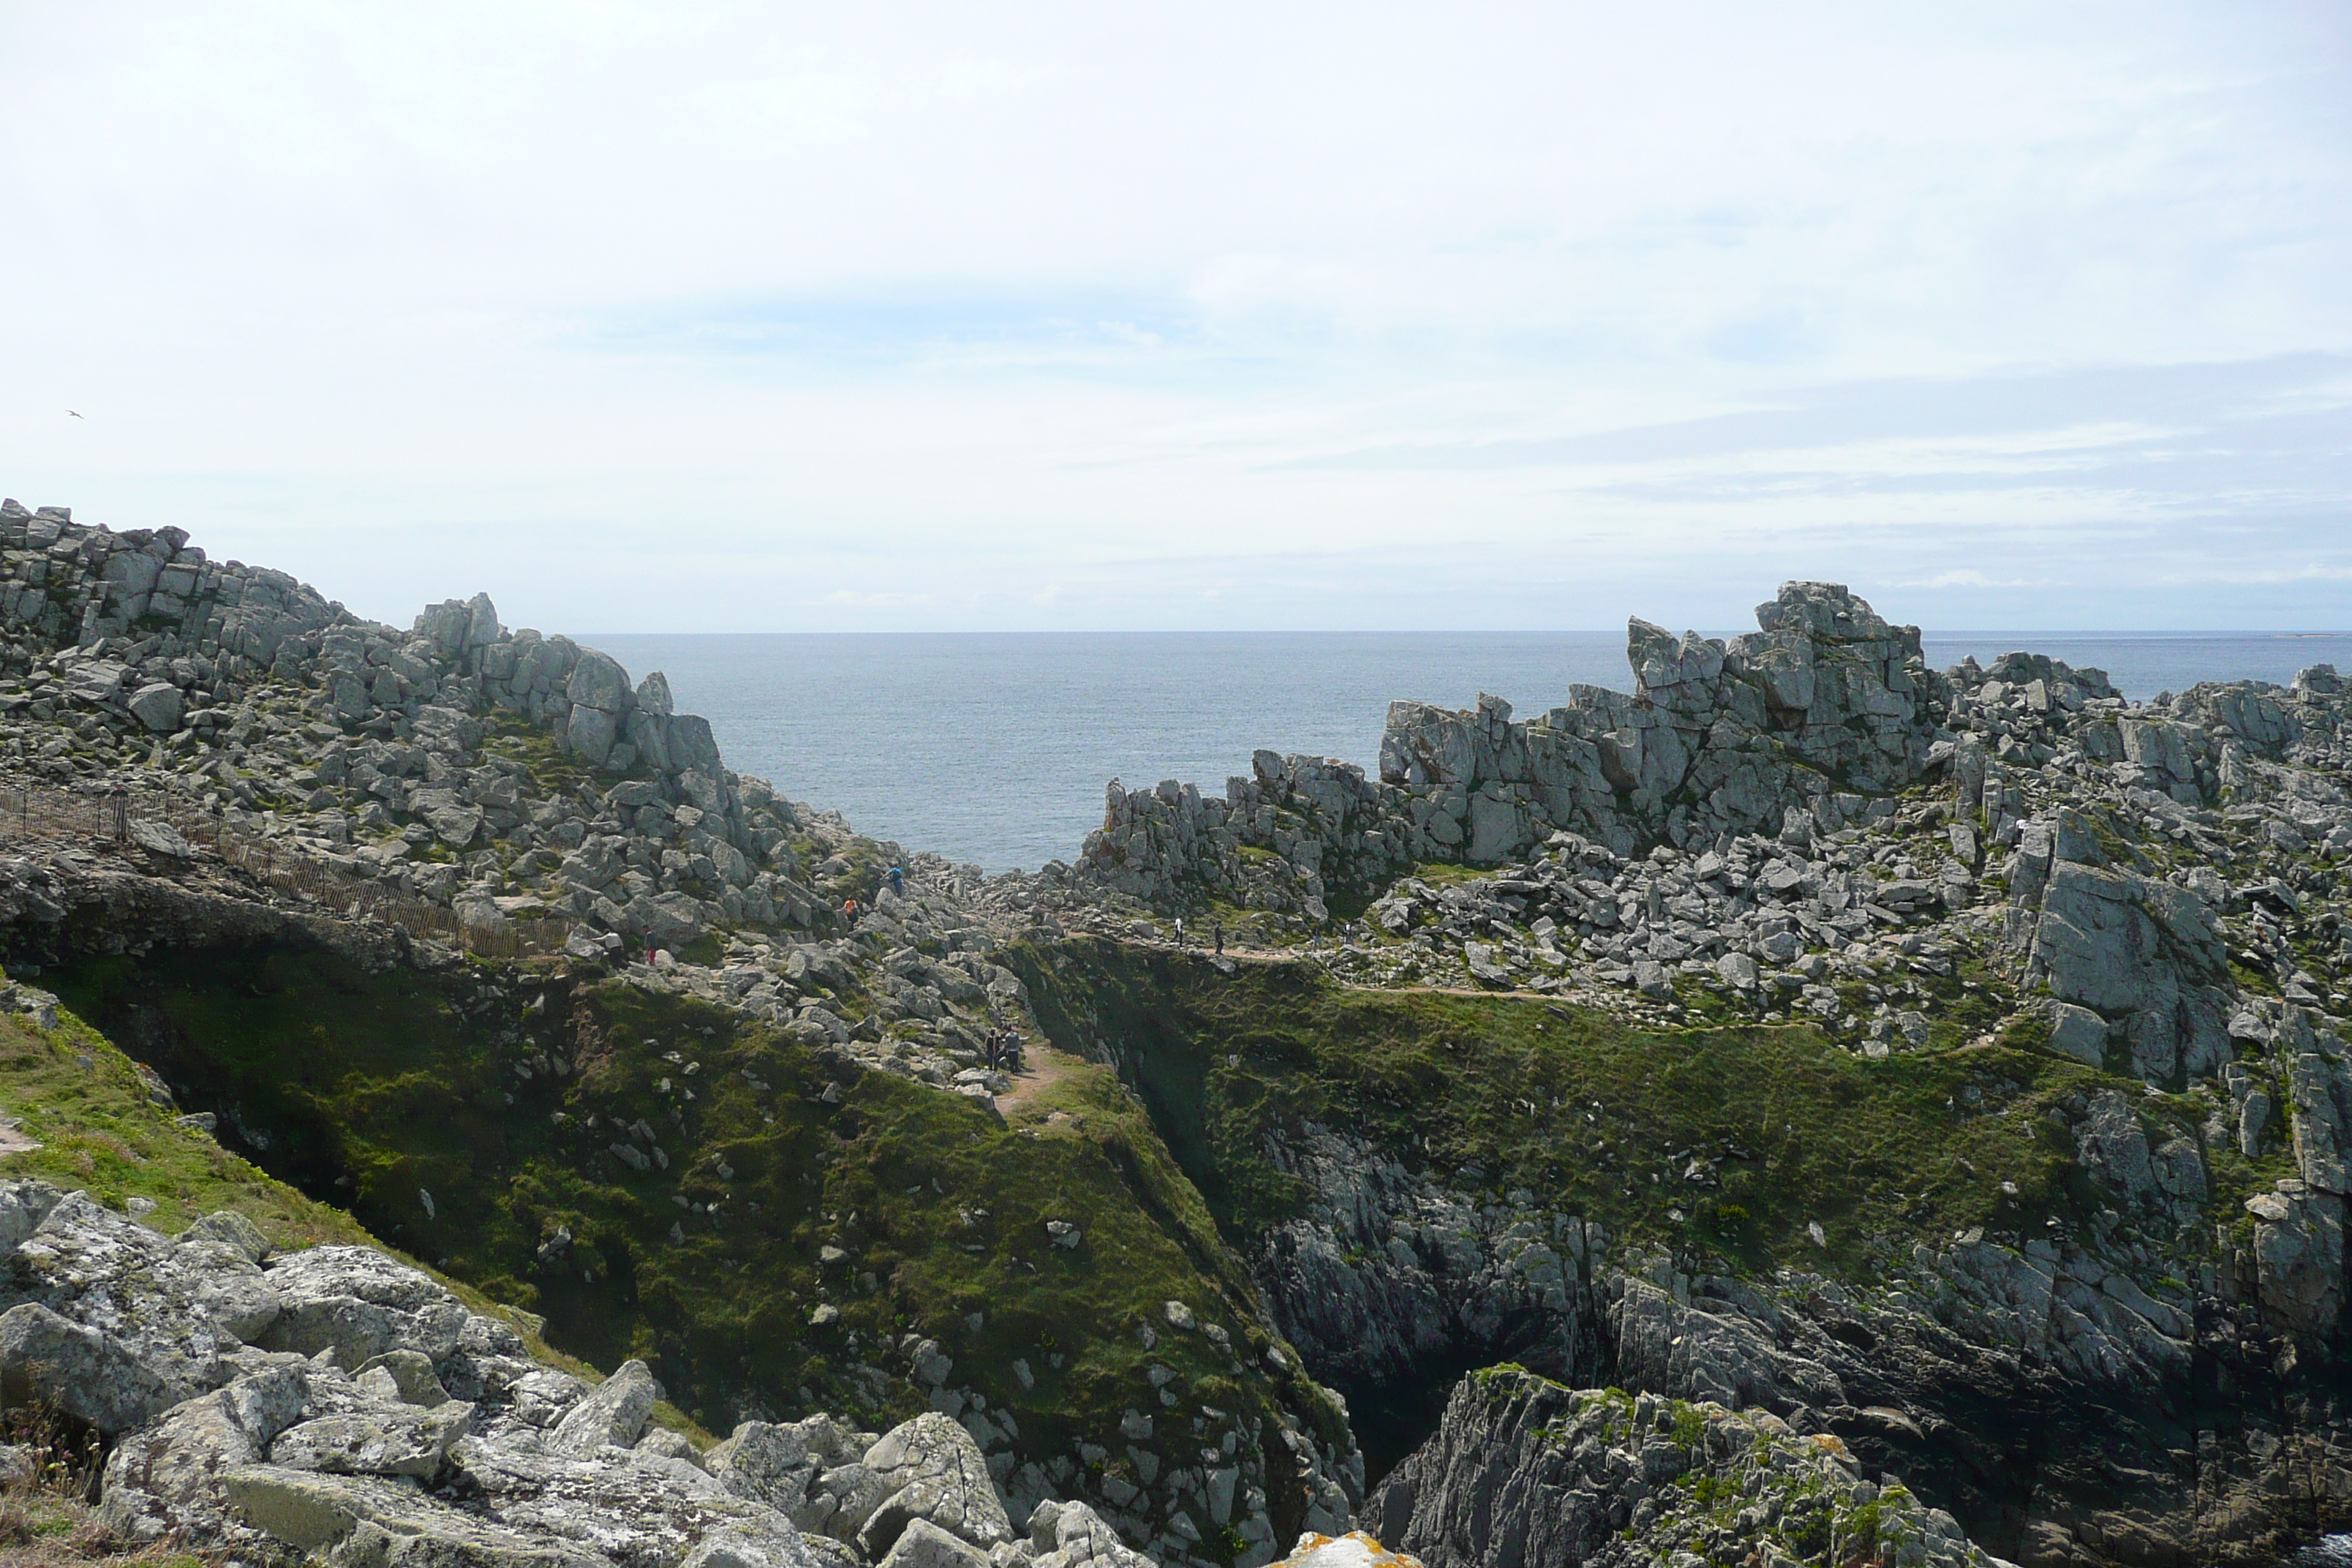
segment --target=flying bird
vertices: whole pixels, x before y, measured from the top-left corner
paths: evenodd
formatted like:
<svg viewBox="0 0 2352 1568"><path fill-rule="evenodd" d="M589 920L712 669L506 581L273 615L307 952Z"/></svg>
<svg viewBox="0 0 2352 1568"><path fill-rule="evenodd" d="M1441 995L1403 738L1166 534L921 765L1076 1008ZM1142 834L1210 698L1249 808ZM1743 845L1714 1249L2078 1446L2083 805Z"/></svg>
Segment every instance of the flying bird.
<svg viewBox="0 0 2352 1568"><path fill-rule="evenodd" d="M76 411L70 410L67 411L69 416L80 419L85 418Z"/></svg>

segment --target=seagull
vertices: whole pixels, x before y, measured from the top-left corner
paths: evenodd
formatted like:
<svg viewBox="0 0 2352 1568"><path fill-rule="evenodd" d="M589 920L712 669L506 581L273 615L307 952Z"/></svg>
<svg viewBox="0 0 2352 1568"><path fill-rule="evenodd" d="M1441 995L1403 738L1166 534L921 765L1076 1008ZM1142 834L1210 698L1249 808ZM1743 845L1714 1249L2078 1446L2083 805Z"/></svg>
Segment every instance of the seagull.
<svg viewBox="0 0 2352 1568"><path fill-rule="evenodd" d="M85 418L76 411L70 410L66 410L69 416L79 419Z"/></svg>

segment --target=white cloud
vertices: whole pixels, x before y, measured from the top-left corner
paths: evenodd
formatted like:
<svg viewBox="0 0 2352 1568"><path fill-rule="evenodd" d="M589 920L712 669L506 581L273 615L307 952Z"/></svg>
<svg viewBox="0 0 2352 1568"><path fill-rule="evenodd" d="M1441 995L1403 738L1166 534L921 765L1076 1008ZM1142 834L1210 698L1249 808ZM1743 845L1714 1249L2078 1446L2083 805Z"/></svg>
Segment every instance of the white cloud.
<svg viewBox="0 0 2352 1568"><path fill-rule="evenodd" d="M1903 588L1946 589L1967 588L2023 588L2042 585L2026 579L1995 579L1976 569L1952 569L1925 578L1899 583L1895 585Z"/></svg>
<svg viewBox="0 0 2352 1568"><path fill-rule="evenodd" d="M2270 585L2303 583L2352 583L2352 565L2327 565L2307 563L2291 568L2240 568L2221 570L2212 574L2213 580L2232 584ZM2184 584L2194 583L2196 579L2184 576L2172 576L2168 581Z"/></svg>
<svg viewBox="0 0 2352 1568"><path fill-rule="evenodd" d="M513 617L554 629L863 626L885 608L970 626L1607 624L1628 609L1723 625L1783 575L1866 577L1914 601L1890 613L2078 616L2089 582L2108 625L2210 615L2249 561L2309 563L2226 613L2309 618L2337 602L2352 352L2352 152L2346 14L2333 6L1685 7L862 7L812 14L745 5L230 5L0 8L12 118L1 152L1 488L121 526L182 523L218 552L286 564L373 615L487 585Z"/></svg>

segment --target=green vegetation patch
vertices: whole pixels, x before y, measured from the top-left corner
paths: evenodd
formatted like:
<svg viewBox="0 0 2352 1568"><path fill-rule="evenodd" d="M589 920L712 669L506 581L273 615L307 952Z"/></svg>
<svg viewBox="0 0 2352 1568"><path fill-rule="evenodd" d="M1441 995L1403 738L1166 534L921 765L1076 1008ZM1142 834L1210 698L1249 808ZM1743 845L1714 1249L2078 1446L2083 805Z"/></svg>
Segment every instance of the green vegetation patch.
<svg viewBox="0 0 2352 1568"><path fill-rule="evenodd" d="M227 1208L248 1216L282 1250L330 1244L373 1246L437 1276L475 1310L503 1317L519 1328L534 1357L596 1382L602 1376L592 1364L548 1347L530 1317L505 1311L513 1295L488 1293L387 1245L340 1205L313 1199L181 1121L179 1108L160 1103L140 1065L70 1011L60 1011L56 1026L43 1030L24 1016L0 1018L0 1108L22 1145L0 1153L0 1179L43 1179L63 1189L81 1191L118 1211L142 1198L155 1205L142 1222L167 1235L176 1235L203 1215ZM684 1426L677 1413L664 1407L656 1416Z"/></svg>
<svg viewBox="0 0 2352 1568"><path fill-rule="evenodd" d="M146 1198L158 1205L146 1221L165 1234L176 1234L204 1214L228 1208L251 1217L277 1246L293 1248L320 1243L374 1244L351 1215L307 1198L177 1119L178 1111L154 1104L135 1063L72 1015L60 1013L57 1027L44 1031L22 1016L0 1019L0 1106L22 1137L40 1145L0 1155L0 1178L45 1180L65 1189L83 1191L118 1211L132 1198Z"/></svg>
<svg viewBox="0 0 2352 1568"><path fill-rule="evenodd" d="M1803 1025L1644 1031L1605 1014L1538 998L1341 987L1305 964L1243 963L1230 974L1192 957L1086 940L1020 952L1039 1020L1058 1041L1107 1047L1141 1094L1173 1153L1233 1240L1297 1212L1304 1191L1268 1157L1269 1143L1316 1124L1364 1141L1457 1190L1582 1215L1625 1241L1662 1241L1740 1273L1791 1263L1874 1276L1897 1247L1978 1226L2011 1239L2101 1204L2073 1166L2071 1143L2045 1112L2099 1076L2076 1063L2000 1044L1864 1059ZM1829 1238L1826 1252L1809 1238L1816 1221Z"/></svg>
<svg viewBox="0 0 2352 1568"><path fill-rule="evenodd" d="M369 1228L498 1297L546 1315L549 1342L604 1365L643 1356L693 1419L721 1432L747 1411L783 1417L822 1408L878 1426L920 1408L903 1373L907 1335L934 1338L955 1363L948 1381L1014 1413L1026 1453L1066 1452L1078 1436L1109 1447L1126 1411L1265 1418L1280 1405L1338 1433L1339 1419L1302 1379L1266 1373L1249 1284L1135 1099L1107 1068L1077 1068L1045 1090L1013 1127L975 1100L892 1075L836 1064L740 1016L616 981L590 984L510 970L368 973L327 953L273 948L87 960L55 983L199 1105L256 1140L252 1158L313 1192L337 1194ZM1228 1331L1233 1353L1166 1323L1170 1299ZM1052 1244L1049 1220L1078 1226L1076 1247ZM1155 1366L1172 1373L1171 1406L1151 1380Z"/></svg>

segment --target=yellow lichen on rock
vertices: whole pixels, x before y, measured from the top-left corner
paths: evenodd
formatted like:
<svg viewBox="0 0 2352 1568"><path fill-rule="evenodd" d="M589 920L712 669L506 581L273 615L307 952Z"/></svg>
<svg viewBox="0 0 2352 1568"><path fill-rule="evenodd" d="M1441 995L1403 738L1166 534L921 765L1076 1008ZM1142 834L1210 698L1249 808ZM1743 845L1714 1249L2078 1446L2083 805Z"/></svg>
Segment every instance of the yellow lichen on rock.
<svg viewBox="0 0 2352 1568"><path fill-rule="evenodd" d="M1385 1548L1378 1540L1360 1531L1336 1537L1312 1532L1302 1534L1290 1555L1271 1568L1423 1568L1418 1558Z"/></svg>

